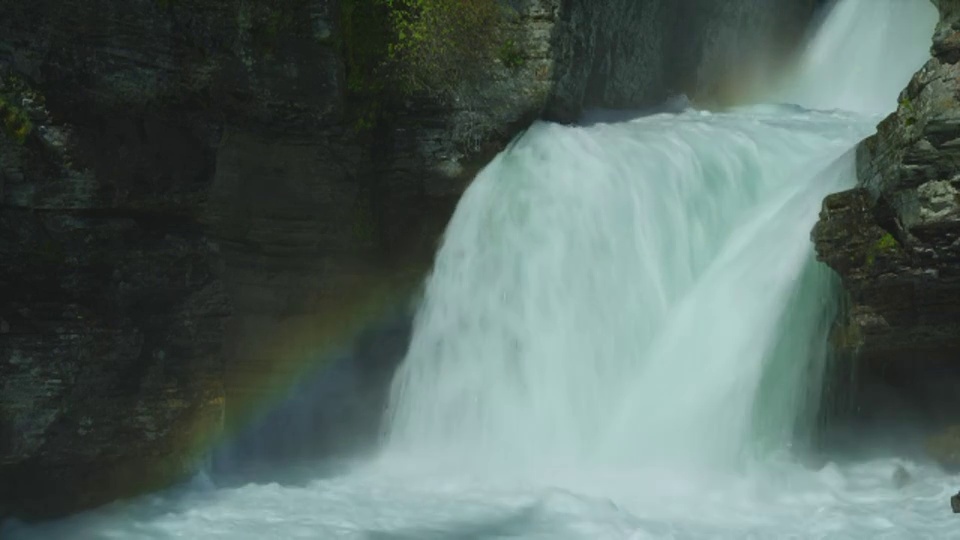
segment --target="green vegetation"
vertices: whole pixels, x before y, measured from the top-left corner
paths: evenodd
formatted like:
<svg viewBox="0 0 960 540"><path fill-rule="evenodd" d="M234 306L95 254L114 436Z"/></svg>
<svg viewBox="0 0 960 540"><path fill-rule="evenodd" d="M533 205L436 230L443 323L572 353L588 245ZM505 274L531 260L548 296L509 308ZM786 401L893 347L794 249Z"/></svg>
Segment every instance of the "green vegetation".
<svg viewBox="0 0 960 540"><path fill-rule="evenodd" d="M899 242L889 233L887 233L877 241L875 245L876 249L881 252L895 250L899 247Z"/></svg>
<svg viewBox="0 0 960 540"><path fill-rule="evenodd" d="M31 120L31 111L43 110L45 101L42 95L32 90L29 84L19 76L3 72L0 76L0 133L12 139L19 144L25 144L34 131L34 126Z"/></svg>
<svg viewBox="0 0 960 540"><path fill-rule="evenodd" d="M398 67L395 74L403 89L414 92L423 91L439 92L449 89L457 81L469 77L475 68L489 58L494 44L498 41L498 24L501 18L500 6L497 0L381 0L387 3L394 38L388 47L389 58Z"/></svg>
<svg viewBox="0 0 960 540"><path fill-rule="evenodd" d="M868 254L867 261L868 265L872 266L876 261L876 257L881 254L890 254L895 252L900 249L900 244L890 233L886 233L878 240L877 240L871 248Z"/></svg>
<svg viewBox="0 0 960 540"><path fill-rule="evenodd" d="M512 38L505 40L498 51L498 57L505 67L512 69L519 68L524 64L525 60L520 49Z"/></svg>
<svg viewBox="0 0 960 540"><path fill-rule="evenodd" d="M908 97L905 96L898 101L900 108L906 113L905 124L907 126L911 126L916 122L916 118L917 114L912 100Z"/></svg>
<svg viewBox="0 0 960 540"><path fill-rule="evenodd" d="M353 99L355 123L358 129L366 129L375 125L384 109L384 102L419 95L446 97L454 91L459 82L483 75L489 62L497 58L508 68L518 67L523 61L522 53L513 40L503 38L502 29L507 13L498 0L341 0L341 34L348 89Z"/></svg>
<svg viewBox="0 0 960 540"><path fill-rule="evenodd" d="M24 144L33 130L33 125L26 113L20 108L13 103L13 100L4 95L0 94L0 121L2 121L4 132L15 141L20 144Z"/></svg>

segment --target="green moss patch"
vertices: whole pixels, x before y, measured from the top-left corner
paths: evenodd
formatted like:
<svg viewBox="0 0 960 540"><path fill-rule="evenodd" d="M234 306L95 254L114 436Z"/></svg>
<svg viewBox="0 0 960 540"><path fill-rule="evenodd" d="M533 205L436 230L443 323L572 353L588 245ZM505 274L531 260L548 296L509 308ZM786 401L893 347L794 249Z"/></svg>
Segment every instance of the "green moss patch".
<svg viewBox="0 0 960 540"><path fill-rule="evenodd" d="M25 111L16 105L10 97L0 94L0 122L2 122L4 133L18 143L23 145L33 130L33 125Z"/></svg>
<svg viewBox="0 0 960 540"><path fill-rule="evenodd" d="M887 251L896 250L900 245L898 241L889 233L887 233L877 241L875 245L877 250L881 251Z"/></svg>
<svg viewBox="0 0 960 540"><path fill-rule="evenodd" d="M424 91L441 92L449 89L460 80L473 78L491 56L500 40L499 24L502 14L498 0L386 0L390 8L389 16L394 38L389 47L389 58L398 67L396 75L403 88L409 91Z"/></svg>
<svg viewBox="0 0 960 540"><path fill-rule="evenodd" d="M354 117L359 128L369 127L377 122L386 102L418 95L442 96L453 92L460 83L488 75L491 63L498 59L507 67L517 67L523 63L523 54L515 42L504 38L502 31L510 13L496 0L341 0L341 31L342 51L345 62L347 88L354 105Z"/></svg>
<svg viewBox="0 0 960 540"><path fill-rule="evenodd" d="M503 42L498 51L498 57L502 64L508 68L513 69L521 67L525 63L525 59L520 49L516 43L512 38L508 38Z"/></svg>
<svg viewBox="0 0 960 540"><path fill-rule="evenodd" d="M898 102L902 113L904 114L904 122L907 127L911 126L915 124L917 119L917 112L912 100L908 97L904 96Z"/></svg>
<svg viewBox="0 0 960 540"><path fill-rule="evenodd" d="M867 257L867 263L871 266L875 263L878 255L892 254L897 252L901 247L900 243L890 233L886 233L881 237L872 245Z"/></svg>
<svg viewBox="0 0 960 540"><path fill-rule="evenodd" d="M4 72L0 77L0 133L19 144L25 144L34 132L34 126L31 120L31 114L44 110L45 99L42 95L32 90L28 83L18 76Z"/></svg>

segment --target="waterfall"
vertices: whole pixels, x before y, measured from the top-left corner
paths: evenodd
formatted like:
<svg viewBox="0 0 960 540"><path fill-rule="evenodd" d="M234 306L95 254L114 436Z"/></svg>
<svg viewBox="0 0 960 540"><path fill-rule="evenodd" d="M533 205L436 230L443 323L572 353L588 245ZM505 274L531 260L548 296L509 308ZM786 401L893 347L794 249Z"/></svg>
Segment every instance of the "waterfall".
<svg viewBox="0 0 960 540"><path fill-rule="evenodd" d="M896 95L927 55L926 44L937 15L925 2L846 0L837 4L799 61L794 78L773 96L803 105L753 106L715 114L692 110L582 128L537 123L481 172L464 196L448 228L415 323L413 341L393 385L386 449L465 464L523 465L561 464L732 468L768 452L784 449L814 408L836 290L831 273L814 261L809 236L824 196L854 184L853 147L872 131L880 113L896 107Z"/></svg>
<svg viewBox="0 0 960 540"><path fill-rule="evenodd" d="M854 147L896 103L897 94L924 60L936 16L928 0L842 0L836 4L797 62L793 76L769 93L767 103L713 113L691 109L581 127L537 123L482 170L460 201L426 284L407 356L394 378L381 456L287 482L214 487L201 483L53 523L0 525L2 538L37 540L56 538L197 539L328 538L411 540L485 539L956 538L956 522L947 509L956 479L933 466L896 457L825 464L816 471L787 458L815 415L826 358L827 332L836 312L837 282L831 271L815 261L809 235L825 195L854 184ZM890 476L909 470L910 485L894 486Z"/></svg>
<svg viewBox="0 0 960 540"><path fill-rule="evenodd" d="M938 19L937 11L929 0L844 0L836 3L814 37L803 50L794 74L773 94L779 99L812 108L825 109L840 109L868 114L889 114L895 107L898 94L907 84L912 74L929 56L930 37Z"/></svg>

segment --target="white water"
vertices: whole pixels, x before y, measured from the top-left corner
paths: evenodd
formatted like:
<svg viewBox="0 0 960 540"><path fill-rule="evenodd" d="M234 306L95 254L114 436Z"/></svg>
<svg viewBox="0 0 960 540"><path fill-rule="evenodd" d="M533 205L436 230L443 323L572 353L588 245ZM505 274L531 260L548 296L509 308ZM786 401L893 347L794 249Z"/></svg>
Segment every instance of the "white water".
<svg viewBox="0 0 960 540"><path fill-rule="evenodd" d="M390 448L494 465L556 461L566 464L646 464L667 458L688 465L716 462L731 465L749 448L753 399L764 370L801 368L775 396L793 402L815 342L821 342L831 292L827 271L809 275L806 294L791 306L789 299L812 255L808 238L822 198L852 180L849 160L829 166L870 130L872 123L856 117L766 106L717 115L692 111L585 129L539 124L487 168L464 197L440 251L408 357L397 378ZM773 355L788 311L804 310L788 329L799 345ZM783 415L768 421L789 437L793 419ZM796 407L770 402L766 414L790 412Z"/></svg>
<svg viewBox="0 0 960 540"><path fill-rule="evenodd" d="M809 48L794 82L776 96L833 112L767 105L713 114L695 111L582 128L538 124L482 172L461 201L428 284L410 352L396 379L384 454L343 474L298 485L256 485L227 489L198 484L39 527L7 527L4 538L230 538L360 538L383 539L497 538L590 539L699 538L950 538L957 530L946 500L959 481L925 464L903 462L915 479L901 490L890 482L897 458L830 464L815 472L791 460L791 443L809 426L825 354L825 332L834 310L832 275L814 261L808 237L824 195L853 183L851 148L867 134L925 58L935 16L924 0L843 0ZM867 44L879 42L897 53L887 57Z"/></svg>
<svg viewBox="0 0 960 540"><path fill-rule="evenodd" d="M891 112L895 106L897 96L909 79L908 71L900 69L905 66L919 67L929 56L920 50L919 43L927 46L938 18L936 10L925 0L844 0L836 3L815 39L810 40L797 67L796 76L787 80L777 97L785 101L819 109L840 109L870 114Z"/></svg>

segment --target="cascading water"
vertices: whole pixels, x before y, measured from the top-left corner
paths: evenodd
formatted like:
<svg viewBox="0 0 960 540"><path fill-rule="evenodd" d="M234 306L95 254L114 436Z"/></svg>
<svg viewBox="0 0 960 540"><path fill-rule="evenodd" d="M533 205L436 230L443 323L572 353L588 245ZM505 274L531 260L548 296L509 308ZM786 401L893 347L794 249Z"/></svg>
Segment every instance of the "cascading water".
<svg viewBox="0 0 960 540"><path fill-rule="evenodd" d="M920 52L919 44L929 44L931 32L939 17L928 1L894 0L844 0L836 3L814 39L810 40L801 57L794 77L786 79L787 84L774 94L781 100L817 109L839 109L867 114L888 113L895 108L896 98L908 80L905 67L917 68L927 56Z"/></svg>
<svg viewBox="0 0 960 540"><path fill-rule="evenodd" d="M343 475L296 486L254 485L157 495L58 523L1 531L13 538L353 538L425 540L455 538L633 539L650 538L947 538L955 528L942 507L952 480L930 467L909 463L915 482L900 492L889 483L895 461L887 460L809 470L782 458L813 416L836 294L832 273L814 261L809 236L824 195L853 184L853 146L869 132L924 60L937 14L925 0L841 0L802 56L796 73L772 100L802 105L762 105L715 113L692 110L582 128L538 123L488 166L465 194L450 225L427 286L408 355L395 379L382 458Z"/></svg>
<svg viewBox="0 0 960 540"><path fill-rule="evenodd" d="M870 131L870 123L858 118L773 107L713 115L694 111L584 129L539 124L489 166L467 192L450 226L429 284L408 357L398 375L389 443L392 449L512 463L561 459L573 463L649 463L652 457L730 462L747 449L753 398L768 361L804 367L809 361L807 345L781 351L785 358L770 358L782 333L823 340L816 312L786 329L780 319L800 306L787 301L812 254L808 239L822 198L853 178L848 167L827 167ZM813 284L799 301L829 298L825 279ZM790 379L777 395L787 398L797 381ZM784 416L773 424L787 426L793 420Z"/></svg>
<svg viewBox="0 0 960 540"><path fill-rule="evenodd" d="M828 273L814 271L809 235L824 196L853 183L852 146L871 132L879 114L895 107L896 94L927 55L924 46L937 17L932 7L904 1L850 0L840 3L803 56L787 96L804 105L852 110L863 114L814 112L788 106L747 108L721 114L691 111L587 128L536 125L480 175L463 198L437 258L409 352L395 382L389 448L503 463L537 463L557 459L578 465L609 462L647 464L659 459L684 464L731 464L759 449L755 442L786 444L793 432L810 363L822 360L832 292ZM792 376L768 375L787 369Z"/></svg>

